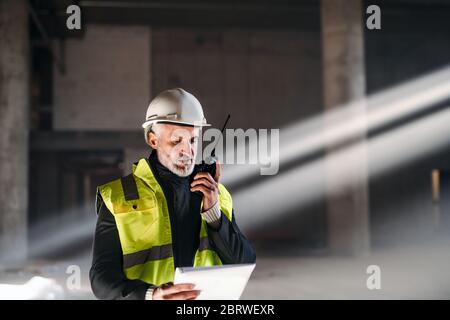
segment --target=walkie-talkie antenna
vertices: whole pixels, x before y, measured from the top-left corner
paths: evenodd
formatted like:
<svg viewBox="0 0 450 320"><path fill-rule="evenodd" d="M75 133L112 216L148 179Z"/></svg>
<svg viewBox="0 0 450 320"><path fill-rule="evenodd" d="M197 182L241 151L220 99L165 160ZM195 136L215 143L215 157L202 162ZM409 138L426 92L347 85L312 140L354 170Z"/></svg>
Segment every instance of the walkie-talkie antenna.
<svg viewBox="0 0 450 320"><path fill-rule="evenodd" d="M221 136L223 136L224 131L230 118L230 114L228 114L228 115L223 126L221 130ZM214 148L211 153L211 157L215 157L215 150L218 142L220 138L219 136L219 139L217 141L215 146L214 147Z"/></svg>

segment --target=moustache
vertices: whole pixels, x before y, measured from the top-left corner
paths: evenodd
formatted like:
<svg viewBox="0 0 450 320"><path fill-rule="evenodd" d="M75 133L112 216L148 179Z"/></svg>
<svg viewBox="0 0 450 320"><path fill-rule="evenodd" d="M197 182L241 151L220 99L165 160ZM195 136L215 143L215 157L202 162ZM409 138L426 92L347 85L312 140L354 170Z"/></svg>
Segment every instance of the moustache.
<svg viewBox="0 0 450 320"><path fill-rule="evenodd" d="M177 163L190 164L193 162L193 158L188 156L183 156L176 159L176 161Z"/></svg>

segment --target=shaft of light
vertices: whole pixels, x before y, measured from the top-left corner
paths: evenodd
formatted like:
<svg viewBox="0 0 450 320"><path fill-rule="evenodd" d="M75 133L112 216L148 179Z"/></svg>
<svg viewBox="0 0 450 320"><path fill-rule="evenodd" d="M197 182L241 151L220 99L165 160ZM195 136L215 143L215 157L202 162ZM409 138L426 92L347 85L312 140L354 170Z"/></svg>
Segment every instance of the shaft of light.
<svg viewBox="0 0 450 320"><path fill-rule="evenodd" d="M287 127L280 130L280 166L296 159L302 158L314 152L356 137L363 135L370 130L374 130L423 111L444 100L449 98L450 88L450 66L438 71L376 94L364 99L349 104L345 106L337 107L335 111L328 112L324 115L315 117ZM250 177L259 175L259 166L241 165L240 166L224 167L223 182L231 186ZM240 145L237 152L241 152L247 145Z"/></svg>
<svg viewBox="0 0 450 320"><path fill-rule="evenodd" d="M239 223L244 229L250 226L255 227L279 218L281 214L293 209L300 210L308 204L329 192L339 192L350 186L374 176L394 170L400 166L419 159L450 145L450 110L448 108L433 114L379 135L362 143L356 144L335 152L304 165L300 166L276 176L271 177L256 185L233 194L233 201L236 212L239 212ZM367 148L370 170L368 175L362 175L354 174L354 168L358 166L360 160L352 155L362 147ZM333 183L333 190L326 186L325 165L328 160L340 165L340 179ZM261 199L262 194L267 201Z"/></svg>

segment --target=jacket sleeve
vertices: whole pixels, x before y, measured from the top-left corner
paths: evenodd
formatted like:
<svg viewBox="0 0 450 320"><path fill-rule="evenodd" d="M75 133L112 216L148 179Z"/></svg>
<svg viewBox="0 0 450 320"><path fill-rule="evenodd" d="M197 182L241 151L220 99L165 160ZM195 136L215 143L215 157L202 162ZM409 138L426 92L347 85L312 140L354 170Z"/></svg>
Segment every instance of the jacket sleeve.
<svg viewBox="0 0 450 320"><path fill-rule="evenodd" d="M144 300L147 289L152 285L140 280L130 280L126 278L122 268L122 263L123 259L119 236L114 217L104 204L101 196L97 195L97 210L98 218L95 232L93 248L93 259L91 268L89 273L92 291L98 299L126 299L135 300L139 299Z"/></svg>
<svg viewBox="0 0 450 320"><path fill-rule="evenodd" d="M238 228L233 210L232 217L232 221L229 220L226 215L222 212L220 221L220 225L218 228L208 225L207 229L209 241L224 264L231 264L252 263L256 263L256 255L254 250L250 243Z"/></svg>

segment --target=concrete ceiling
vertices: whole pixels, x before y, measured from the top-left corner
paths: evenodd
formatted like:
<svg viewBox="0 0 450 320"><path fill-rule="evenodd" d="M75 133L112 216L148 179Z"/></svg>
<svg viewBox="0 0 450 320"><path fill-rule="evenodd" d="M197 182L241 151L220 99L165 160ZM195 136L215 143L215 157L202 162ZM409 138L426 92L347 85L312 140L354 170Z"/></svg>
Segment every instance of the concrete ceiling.
<svg viewBox="0 0 450 320"><path fill-rule="evenodd" d="M272 28L290 28L315 31L320 29L320 19L319 0L239 0L196 0L192 1L172 0L82 0L78 1L62 0L31 0L32 7L50 37L62 37L79 36L83 34L83 29L79 32L69 31L64 27L67 17L66 8L73 3L78 4L82 10L82 21L85 25L91 23L124 24L146 24L154 26L199 27ZM441 17L443 13L448 14L450 7L450 0L396 0L382 1L365 1L366 5L377 4L381 6L383 15L395 15L402 16L410 14L414 15L418 13Z"/></svg>

